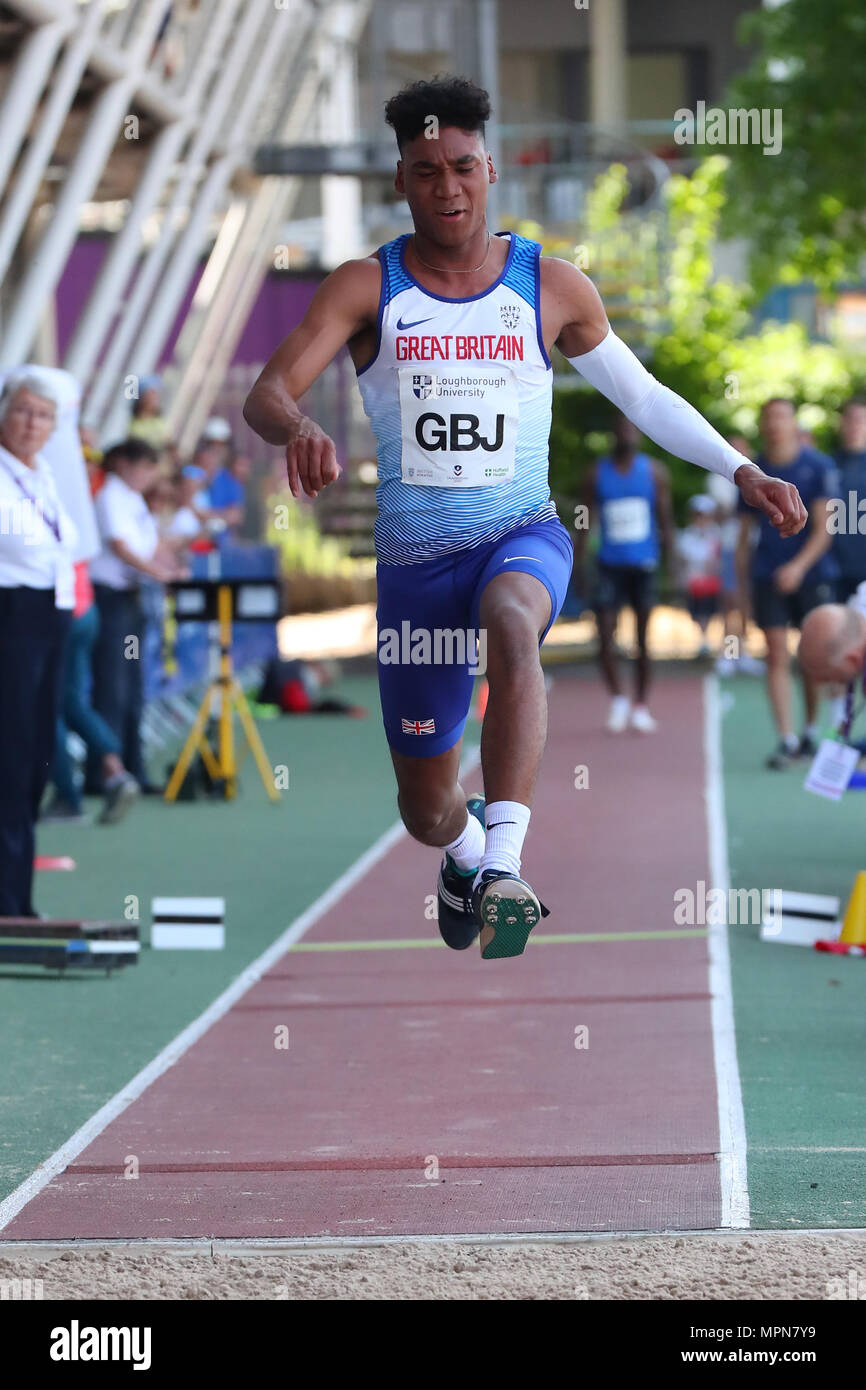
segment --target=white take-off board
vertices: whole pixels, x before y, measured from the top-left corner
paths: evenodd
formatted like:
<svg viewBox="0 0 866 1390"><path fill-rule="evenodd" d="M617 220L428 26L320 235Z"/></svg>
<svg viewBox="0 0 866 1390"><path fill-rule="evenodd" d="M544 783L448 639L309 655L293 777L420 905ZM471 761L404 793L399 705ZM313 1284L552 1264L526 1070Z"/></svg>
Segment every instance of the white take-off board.
<svg viewBox="0 0 866 1390"><path fill-rule="evenodd" d="M224 947L224 926L225 902L224 898L162 897L152 899L152 918L151 945L153 949L218 950Z"/></svg>

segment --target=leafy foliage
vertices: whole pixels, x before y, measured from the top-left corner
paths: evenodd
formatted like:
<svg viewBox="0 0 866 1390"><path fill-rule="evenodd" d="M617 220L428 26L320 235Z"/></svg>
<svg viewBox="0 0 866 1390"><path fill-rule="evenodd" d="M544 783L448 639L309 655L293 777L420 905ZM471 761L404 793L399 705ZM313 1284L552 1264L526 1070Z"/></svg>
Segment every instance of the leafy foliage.
<svg viewBox="0 0 866 1390"><path fill-rule="evenodd" d="M761 145L731 145L724 228L729 235L749 235L752 247L752 272L758 289L808 279L825 290L856 274L866 250L866 165L862 157L866 139L866 104L863 99L863 74L866 69L866 11L861 0L786 0L785 4L755 10L742 18L739 38L758 49L752 65L733 82L724 102L727 107L781 110L783 146L777 155L764 155Z"/></svg>
<svg viewBox="0 0 866 1390"><path fill-rule="evenodd" d="M640 323L650 355L646 364L658 379L689 401L724 435L738 434L756 443L757 414L763 401L776 394L792 397L800 409L801 424L814 432L818 445L828 448L833 442L836 411L847 396L866 384L866 363L828 343L811 342L802 323L752 325L751 318L752 291L748 287L716 275L714 254L725 198L726 159L715 155L702 163L692 177L673 176L666 186L665 255L659 254L659 285L650 285L646 297L643 283L635 278L630 287L634 323ZM574 497L590 461L598 455L613 409L594 391L559 389L555 391L554 424L551 435L551 486L556 495ZM673 477L675 506L680 514L686 497L704 487L702 471L648 444L649 452L666 460ZM607 180L598 204L606 221L610 218L610 189L625 186L618 172L615 183ZM635 257L634 274L647 265L644 253ZM594 228L587 232L591 274ZM605 299L604 277L594 276Z"/></svg>

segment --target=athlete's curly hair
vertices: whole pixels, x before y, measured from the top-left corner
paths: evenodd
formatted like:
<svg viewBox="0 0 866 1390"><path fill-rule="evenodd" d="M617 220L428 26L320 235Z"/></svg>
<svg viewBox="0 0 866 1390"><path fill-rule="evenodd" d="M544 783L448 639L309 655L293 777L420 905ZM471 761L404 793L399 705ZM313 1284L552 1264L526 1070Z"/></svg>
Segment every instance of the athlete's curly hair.
<svg viewBox="0 0 866 1390"><path fill-rule="evenodd" d="M448 74L435 76L432 80L415 82L403 88L385 104L385 120L394 129L400 151L424 131L431 116L436 116L439 125L480 133L483 141L485 134L485 122L490 118L491 110L489 94L485 90L466 78Z"/></svg>

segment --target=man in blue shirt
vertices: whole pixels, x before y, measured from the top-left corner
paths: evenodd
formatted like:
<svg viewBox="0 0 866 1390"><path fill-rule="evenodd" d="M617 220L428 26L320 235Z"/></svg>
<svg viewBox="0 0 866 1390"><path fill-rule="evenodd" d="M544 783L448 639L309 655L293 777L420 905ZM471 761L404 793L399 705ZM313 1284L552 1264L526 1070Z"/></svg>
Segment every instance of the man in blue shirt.
<svg viewBox="0 0 866 1390"><path fill-rule="evenodd" d="M737 554L738 575L743 594L743 612L747 611L747 593L751 586L753 614L767 641L767 691L780 743L767 760L767 767L778 770L787 767L794 759L813 755L817 748L819 685L806 671L802 672L806 713L805 730L801 738L793 732L788 627L799 627L810 609L836 599L839 568L830 548L832 539L827 527L827 500L839 493L834 461L800 441L795 408L790 400L775 397L763 405L758 422L764 447L756 462L766 473L796 485L809 514L809 525L795 537L782 538L766 519L739 503L741 526ZM757 541L752 550L752 538L757 527Z"/></svg>
<svg viewBox="0 0 866 1390"><path fill-rule="evenodd" d="M240 525L243 519L245 506L245 485L249 478L252 463L248 457L237 454L211 481L207 490L207 498L210 511L221 517L229 528Z"/></svg>
<svg viewBox="0 0 866 1390"><path fill-rule="evenodd" d="M606 729L617 734L629 726L642 733L653 733L657 726L646 705L650 679L650 658L647 638L649 621L655 601L655 581L662 547L669 569L673 573L673 518L669 472L663 464L639 450L640 432L624 414L618 413L613 424L614 444L613 454L597 461L583 494L592 519L598 518L600 528L595 599L601 670L612 699ZM630 605L635 615L637 647L634 705L622 690L614 641L619 610ZM580 573L586 552L586 531L578 533L576 565Z"/></svg>
<svg viewBox="0 0 866 1390"><path fill-rule="evenodd" d="M866 397L852 397L843 408L840 419L840 445L834 455L838 471L838 495L842 502L841 514L847 524L835 527L831 518L832 551L841 571L839 601L844 603L866 578L866 519L861 530L861 510L866 513Z"/></svg>

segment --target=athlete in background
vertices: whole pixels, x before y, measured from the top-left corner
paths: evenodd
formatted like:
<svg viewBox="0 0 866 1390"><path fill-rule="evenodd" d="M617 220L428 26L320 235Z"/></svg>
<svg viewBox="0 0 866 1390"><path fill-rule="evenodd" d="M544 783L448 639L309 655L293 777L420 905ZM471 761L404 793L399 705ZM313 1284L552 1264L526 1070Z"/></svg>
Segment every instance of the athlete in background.
<svg viewBox="0 0 866 1390"><path fill-rule="evenodd" d="M629 726L642 733L654 732L657 726L647 706L651 666L647 640L649 619L656 599L656 579L662 547L669 575L674 569L673 539L674 535L670 480L666 466L638 450L639 433L634 424L620 412L613 425L614 443L612 454L601 458L593 469L584 495L591 526L597 518L601 535L596 564L595 605L599 638L600 667L612 699L606 728L616 734ZM637 651L634 705L622 692L614 638L619 611L629 605L635 614ZM583 564L588 531L578 531L576 563Z"/></svg>
<svg viewBox="0 0 866 1390"><path fill-rule="evenodd" d="M454 948L467 947L480 930L484 958L520 954L543 908L519 872L533 789L546 735L546 699L538 648L563 601L572 563L571 542L550 501L547 448L552 400L551 350L555 344L581 373L664 448L735 479L749 502L762 508L785 536L799 532L806 518L795 488L765 475L727 445L692 408L655 381L611 330L595 286L570 262L540 257L540 245L516 234L491 235L486 222L487 187L498 177L483 134L490 111L488 94L464 78L445 78L404 88L385 108L400 151L394 188L409 204L415 231L337 269L320 285L307 313L269 360L245 403L245 419L268 443L285 446L291 491L313 498L340 475L334 443L296 404L346 343L355 365L365 409L378 442L377 553L380 694L403 822L414 839L445 851L439 882L439 928ZM384 659L383 632L400 632L402 623L423 636L460 628L484 633L489 693L481 749L486 809L475 799L470 810L456 774L474 676L470 662L429 664Z"/></svg>

